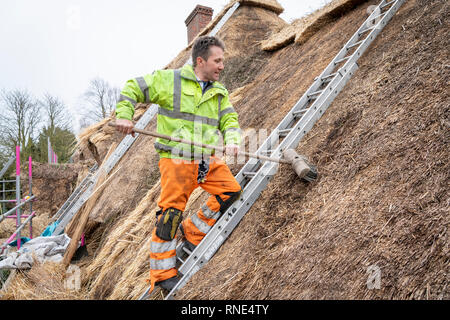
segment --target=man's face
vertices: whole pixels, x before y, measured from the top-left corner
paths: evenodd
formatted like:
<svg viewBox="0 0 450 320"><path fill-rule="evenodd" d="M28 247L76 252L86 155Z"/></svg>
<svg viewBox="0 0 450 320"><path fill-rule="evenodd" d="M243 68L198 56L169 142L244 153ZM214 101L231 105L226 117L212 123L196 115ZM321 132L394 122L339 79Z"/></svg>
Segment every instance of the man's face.
<svg viewBox="0 0 450 320"><path fill-rule="evenodd" d="M210 52L210 56L206 62L202 57L197 58L197 69L202 76L201 80L208 81L218 81L220 73L224 68L224 51L220 47L216 46L212 46L209 48Z"/></svg>

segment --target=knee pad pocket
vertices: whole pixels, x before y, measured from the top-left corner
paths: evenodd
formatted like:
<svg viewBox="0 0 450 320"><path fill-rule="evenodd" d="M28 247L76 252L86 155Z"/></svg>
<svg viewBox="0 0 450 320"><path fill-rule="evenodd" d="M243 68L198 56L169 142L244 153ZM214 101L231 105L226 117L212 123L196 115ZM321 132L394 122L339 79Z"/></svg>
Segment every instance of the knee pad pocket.
<svg viewBox="0 0 450 320"><path fill-rule="evenodd" d="M174 208L169 208L164 211L161 216L157 222L156 227L156 235L163 240L168 241L173 240L176 234L178 227L181 222L182 218L182 211Z"/></svg>

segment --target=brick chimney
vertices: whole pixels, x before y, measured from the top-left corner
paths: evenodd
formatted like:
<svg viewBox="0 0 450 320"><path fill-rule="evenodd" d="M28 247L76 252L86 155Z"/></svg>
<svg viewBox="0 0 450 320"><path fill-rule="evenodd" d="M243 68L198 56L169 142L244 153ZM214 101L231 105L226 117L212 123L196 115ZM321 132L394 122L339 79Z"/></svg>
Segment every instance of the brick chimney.
<svg viewBox="0 0 450 320"><path fill-rule="evenodd" d="M188 45L192 41L205 26L212 20L213 10L212 8L206 7L201 5L197 5L194 10L193 10L185 21L186 27L187 25Z"/></svg>

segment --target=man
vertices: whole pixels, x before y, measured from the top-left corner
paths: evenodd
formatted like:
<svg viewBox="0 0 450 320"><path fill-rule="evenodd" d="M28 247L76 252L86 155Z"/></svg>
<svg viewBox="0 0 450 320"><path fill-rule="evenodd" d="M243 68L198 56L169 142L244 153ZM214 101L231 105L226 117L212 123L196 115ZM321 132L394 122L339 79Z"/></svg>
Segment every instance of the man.
<svg viewBox="0 0 450 320"><path fill-rule="evenodd" d="M223 136L227 155L237 155L241 138L237 115L229 100L228 92L223 85L218 82L219 76L224 67L224 43L217 38L206 36L197 39L192 50L193 65L186 65L178 70L159 70L150 75L129 80L122 92L116 108L116 130L126 134L134 134L132 119L135 104L139 102L150 102L159 105L157 120L157 131L162 134L211 145L217 145L219 141L219 131ZM161 177L161 193L158 205L161 209L157 214L156 226L153 231L150 252L150 280L152 288L157 285L166 290L170 291L178 281L176 265L176 234L179 224L184 238L184 246L192 252L219 218L240 195L242 189L225 163L214 155L214 150L189 145L158 138L155 143L155 147L160 156L159 165ZM182 215L190 195L199 186L212 195L195 215L182 221Z"/></svg>

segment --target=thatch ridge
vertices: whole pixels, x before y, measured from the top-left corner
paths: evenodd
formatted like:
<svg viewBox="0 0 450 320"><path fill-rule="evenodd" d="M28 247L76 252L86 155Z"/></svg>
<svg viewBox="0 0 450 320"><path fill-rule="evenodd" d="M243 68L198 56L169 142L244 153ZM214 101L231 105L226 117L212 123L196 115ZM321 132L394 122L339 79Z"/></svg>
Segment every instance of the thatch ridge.
<svg viewBox="0 0 450 320"><path fill-rule="evenodd" d="M319 30L326 25L349 12L359 5L369 0L333 0L332 2L304 17L295 20L289 25L284 28L279 32L262 42L261 49L268 51L272 51L277 50L293 42L300 44L306 41Z"/></svg>

